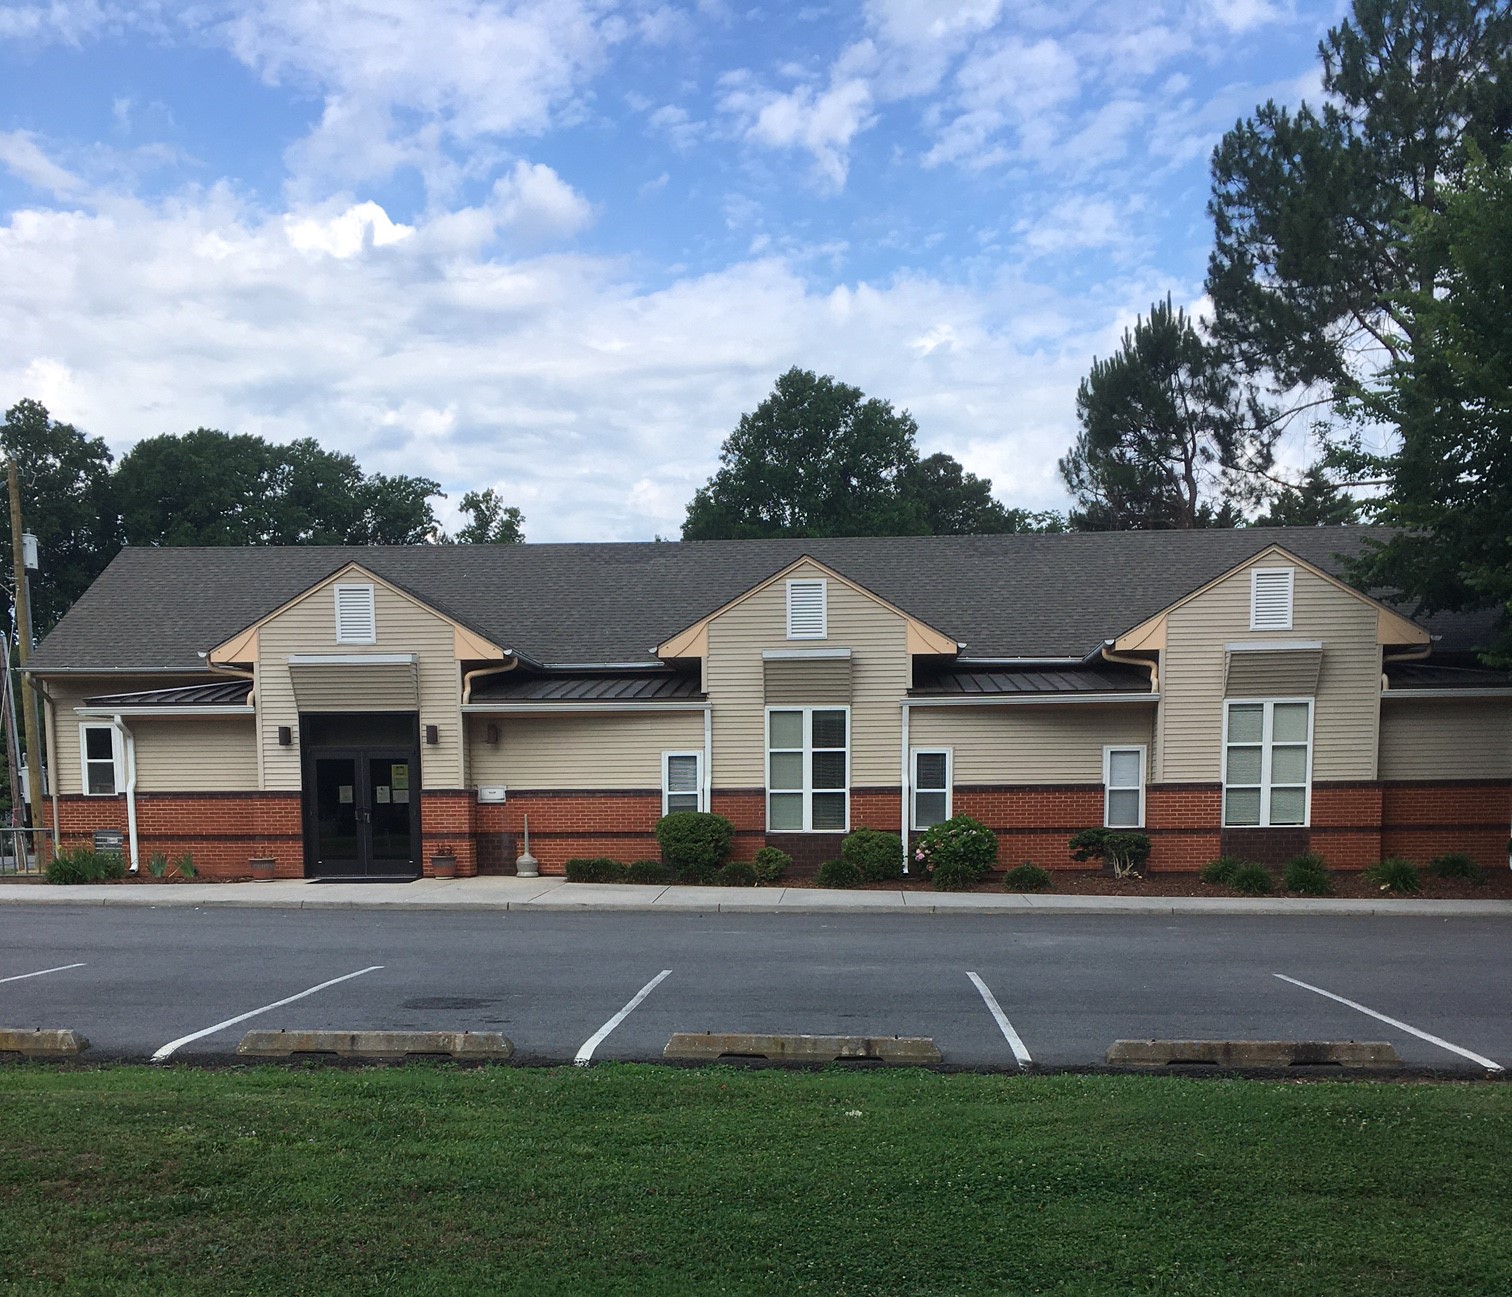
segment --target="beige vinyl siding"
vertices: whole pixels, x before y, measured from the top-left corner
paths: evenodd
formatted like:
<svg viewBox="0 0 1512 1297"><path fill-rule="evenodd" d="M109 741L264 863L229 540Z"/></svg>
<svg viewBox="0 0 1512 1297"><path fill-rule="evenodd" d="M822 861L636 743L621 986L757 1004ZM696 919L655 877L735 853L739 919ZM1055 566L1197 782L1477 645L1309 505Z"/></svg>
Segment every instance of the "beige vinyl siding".
<svg viewBox="0 0 1512 1297"><path fill-rule="evenodd" d="M1248 566L1169 614L1160 672L1162 698L1155 782L1218 782L1221 777L1221 747L1227 642L1318 640L1324 645L1314 713L1313 780L1369 780L1376 777L1381 666L1376 608L1298 565L1295 577L1293 627L1285 632L1250 631L1250 578ZM1261 566L1280 567L1279 561L1268 557Z"/></svg>
<svg viewBox="0 0 1512 1297"><path fill-rule="evenodd" d="M203 716L199 717L123 717L135 739L138 792L256 791L258 785L256 731L253 717Z"/></svg>
<svg viewBox="0 0 1512 1297"><path fill-rule="evenodd" d="M709 622L705 682L713 712L713 784L716 789L765 787L765 710L763 649L788 650L800 646L786 639L786 584L780 579ZM823 647L852 649L852 676L850 749L851 787L898 785L900 774L901 699L908 686L910 669L905 618L834 578L828 578L827 635ZM804 566L789 573L787 579L826 579L825 572Z"/></svg>
<svg viewBox="0 0 1512 1297"><path fill-rule="evenodd" d="M661 785L661 756L664 751L702 752L704 739L703 718L701 711L638 713L622 712L553 716L470 715L467 719L469 772L473 785L500 785L519 790L567 790L659 789ZM496 745L486 742L487 725L498 725L500 740Z"/></svg>
<svg viewBox="0 0 1512 1297"><path fill-rule="evenodd" d="M462 726L460 708L460 676L452 624L410 599L375 582L376 643L366 646L337 643L331 578L260 628L257 691L264 788L291 791L301 786L299 741L285 748L277 743L277 727L287 724L298 733L298 709L286 659L292 654L379 654L412 653L417 654L420 725L436 724L440 741L436 746L421 744L422 788L459 788L464 786Z"/></svg>
<svg viewBox="0 0 1512 1297"><path fill-rule="evenodd" d="M1512 701L1491 699L1388 700L1383 705L1381 724L1380 777L1386 780L1438 780L1512 778Z"/></svg>
<svg viewBox="0 0 1512 1297"><path fill-rule="evenodd" d="M950 748L953 752L953 781L956 786L980 785L1102 784L1104 746L1150 745L1153 735L1154 703L1121 706L1031 704L975 707L915 707L910 710L910 747L915 748Z"/></svg>
<svg viewBox="0 0 1512 1297"><path fill-rule="evenodd" d="M851 660L830 658L810 660L796 659L766 660L764 664L765 700L768 705L791 704L850 704L852 695Z"/></svg>
<svg viewBox="0 0 1512 1297"><path fill-rule="evenodd" d="M49 759L49 776L59 795L77 795L83 791L80 764L81 760L79 730L80 723L105 724L104 719L79 717L75 709L83 704L87 698L109 693L125 693L140 690L173 688L181 685L206 684L206 677L167 678L160 676L131 678L107 677L89 679L51 680L46 683L47 694L54 698L53 722L56 740ZM126 718L126 723L135 730L141 718ZM255 774L251 787L256 788Z"/></svg>

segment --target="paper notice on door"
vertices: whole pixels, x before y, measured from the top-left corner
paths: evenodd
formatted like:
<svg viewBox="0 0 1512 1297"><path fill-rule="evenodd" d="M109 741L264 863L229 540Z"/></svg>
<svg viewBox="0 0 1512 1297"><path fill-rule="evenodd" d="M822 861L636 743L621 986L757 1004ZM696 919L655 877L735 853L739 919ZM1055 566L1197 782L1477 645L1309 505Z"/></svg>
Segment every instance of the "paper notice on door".
<svg viewBox="0 0 1512 1297"><path fill-rule="evenodd" d="M349 804L354 802L354 786L350 785L340 785L338 788L338 799L340 804Z"/></svg>
<svg viewBox="0 0 1512 1297"><path fill-rule="evenodd" d="M409 768L408 763L401 763L391 765L391 787L396 790L408 790L409 774Z"/></svg>
<svg viewBox="0 0 1512 1297"><path fill-rule="evenodd" d="M380 785L375 788L376 800L377 804L390 804L390 787Z"/></svg>
<svg viewBox="0 0 1512 1297"><path fill-rule="evenodd" d="M396 804L407 804L409 801L409 790L397 788L392 791L392 801Z"/></svg>

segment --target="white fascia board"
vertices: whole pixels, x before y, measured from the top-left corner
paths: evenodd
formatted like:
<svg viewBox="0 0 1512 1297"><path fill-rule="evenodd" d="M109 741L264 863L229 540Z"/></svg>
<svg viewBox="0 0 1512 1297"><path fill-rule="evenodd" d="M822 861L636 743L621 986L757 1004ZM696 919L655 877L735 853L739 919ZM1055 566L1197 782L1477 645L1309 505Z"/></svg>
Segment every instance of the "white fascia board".
<svg viewBox="0 0 1512 1297"><path fill-rule="evenodd" d="M242 705L207 705L203 706L182 705L172 706L74 707L74 713L87 717L108 717L118 715L153 717L188 716L253 716L257 713L255 707Z"/></svg>
<svg viewBox="0 0 1512 1297"><path fill-rule="evenodd" d="M461 711L465 714L540 714L595 713L702 712L710 709L711 704L706 702L675 701L659 702L586 702L569 701L536 703L472 703L463 705Z"/></svg>
<svg viewBox="0 0 1512 1297"><path fill-rule="evenodd" d="M1082 694L977 695L968 695L945 697L911 697L901 700L903 706L914 707L988 706L1050 704L1154 703L1160 701L1161 695L1157 693L1101 693Z"/></svg>
<svg viewBox="0 0 1512 1297"><path fill-rule="evenodd" d="M417 654L386 654L303 654L289 655L285 662L291 666L411 665L417 663Z"/></svg>
<svg viewBox="0 0 1512 1297"><path fill-rule="evenodd" d="M853 650L849 648L818 648L816 649L778 649L762 650L762 660L830 660L851 659Z"/></svg>
<svg viewBox="0 0 1512 1297"><path fill-rule="evenodd" d="M1254 641L1232 642L1224 644L1225 651L1230 653L1249 652L1321 651L1324 646L1322 640L1293 640L1289 641Z"/></svg>

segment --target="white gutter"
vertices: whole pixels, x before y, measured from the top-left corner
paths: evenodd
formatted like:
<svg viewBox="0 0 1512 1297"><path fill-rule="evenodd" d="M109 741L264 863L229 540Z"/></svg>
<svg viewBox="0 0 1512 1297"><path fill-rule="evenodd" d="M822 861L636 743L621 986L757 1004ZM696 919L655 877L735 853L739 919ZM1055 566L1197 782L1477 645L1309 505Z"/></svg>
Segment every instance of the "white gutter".
<svg viewBox="0 0 1512 1297"><path fill-rule="evenodd" d="M537 703L478 703L464 704L460 709L466 714L514 715L519 714L609 713L616 712L646 713L655 712L707 711L711 704L703 701L584 702L580 701Z"/></svg>
<svg viewBox="0 0 1512 1297"><path fill-rule="evenodd" d="M704 744L702 803L706 811L712 811L712 708L705 705L703 718Z"/></svg>
<svg viewBox="0 0 1512 1297"><path fill-rule="evenodd" d="M105 717L126 715L148 717L204 716L254 716L256 710L253 705L226 705L184 706L94 707L78 706L73 709L75 714L86 717Z"/></svg>
<svg viewBox="0 0 1512 1297"><path fill-rule="evenodd" d="M135 795L137 773L136 769L134 736L124 723L120 714L114 714L111 719L112 728L122 737L126 759L126 782L125 793L128 825L129 873L136 874L139 870L139 853Z"/></svg>
<svg viewBox="0 0 1512 1297"><path fill-rule="evenodd" d="M912 697L902 701L912 707L1034 705L1154 703L1161 699L1160 693L1089 693L1085 694L976 695L966 695L942 697Z"/></svg>
<svg viewBox="0 0 1512 1297"><path fill-rule="evenodd" d="M1512 698L1512 689L1487 687L1481 688L1467 688L1438 689L1424 688L1400 689L1393 690L1385 689L1381 691L1381 698L1391 700L1461 698L1484 698L1503 699Z"/></svg>
<svg viewBox="0 0 1512 1297"><path fill-rule="evenodd" d="M910 873L909 865L911 854L909 845L911 782L910 739L910 701L904 700L901 704L901 749L900 782L901 800L900 833L903 849L903 874L907 877Z"/></svg>

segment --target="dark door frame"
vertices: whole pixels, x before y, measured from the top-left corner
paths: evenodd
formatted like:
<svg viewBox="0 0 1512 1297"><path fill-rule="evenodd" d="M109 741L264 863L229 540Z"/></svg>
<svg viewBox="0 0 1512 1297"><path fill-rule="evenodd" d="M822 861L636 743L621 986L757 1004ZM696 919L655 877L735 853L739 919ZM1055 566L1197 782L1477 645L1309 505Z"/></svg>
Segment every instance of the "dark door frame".
<svg viewBox="0 0 1512 1297"><path fill-rule="evenodd" d="M417 731L414 743L407 745L397 742L305 744L301 754L302 782L302 817L304 869L306 878L325 877L369 878L418 877L423 873L420 804L420 754ZM318 866L319 831L315 763L320 758L352 759L354 763L354 797L363 829L359 827L358 872L354 874L322 874ZM411 787L408 805L413 872L361 873L364 864L371 872L372 860L371 804L365 804L372 795L368 777L369 762L374 759L405 760L409 765Z"/></svg>

